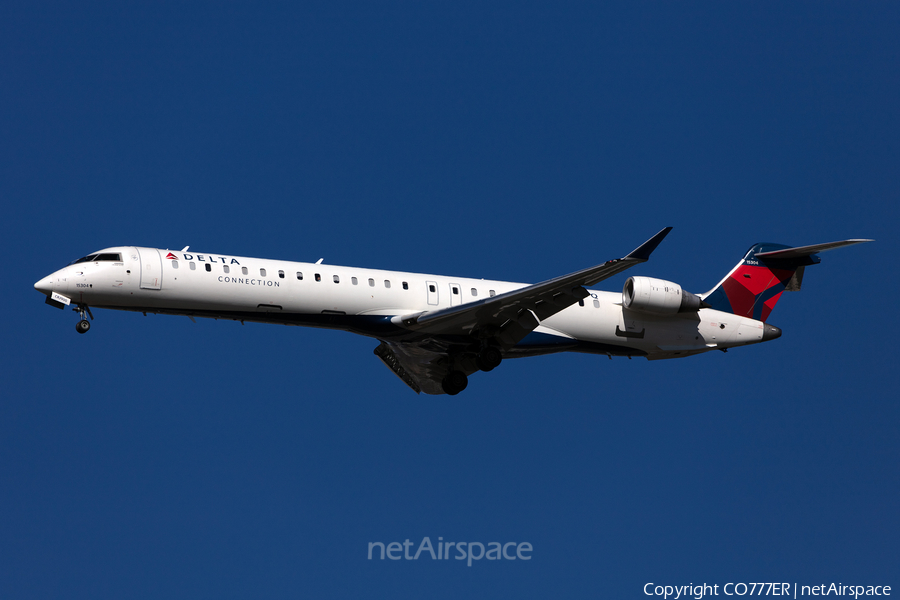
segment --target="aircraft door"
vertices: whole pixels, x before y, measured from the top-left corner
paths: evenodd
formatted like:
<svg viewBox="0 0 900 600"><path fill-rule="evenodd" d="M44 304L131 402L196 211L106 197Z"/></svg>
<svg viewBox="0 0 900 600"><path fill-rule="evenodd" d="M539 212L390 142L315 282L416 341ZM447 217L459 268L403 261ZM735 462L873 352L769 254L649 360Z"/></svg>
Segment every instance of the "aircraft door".
<svg viewBox="0 0 900 600"><path fill-rule="evenodd" d="M450 306L456 306L462 303L462 289L460 285L456 283L450 283Z"/></svg>
<svg viewBox="0 0 900 600"><path fill-rule="evenodd" d="M439 296L437 283L433 281L426 281L427 293L427 303L430 305L438 305Z"/></svg>
<svg viewBox="0 0 900 600"><path fill-rule="evenodd" d="M153 289L157 290L161 289L162 262L158 249L144 248L137 248L140 258L140 289Z"/></svg>

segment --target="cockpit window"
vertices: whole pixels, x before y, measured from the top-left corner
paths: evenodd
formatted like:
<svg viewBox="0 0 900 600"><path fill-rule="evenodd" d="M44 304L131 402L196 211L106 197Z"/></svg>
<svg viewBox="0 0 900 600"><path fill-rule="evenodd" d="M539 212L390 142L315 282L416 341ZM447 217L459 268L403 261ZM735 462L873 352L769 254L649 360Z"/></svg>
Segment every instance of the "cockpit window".
<svg viewBox="0 0 900 600"><path fill-rule="evenodd" d="M99 261L122 262L121 254L115 253L99 253L95 254L89 255L72 262L71 264L77 264L89 262Z"/></svg>

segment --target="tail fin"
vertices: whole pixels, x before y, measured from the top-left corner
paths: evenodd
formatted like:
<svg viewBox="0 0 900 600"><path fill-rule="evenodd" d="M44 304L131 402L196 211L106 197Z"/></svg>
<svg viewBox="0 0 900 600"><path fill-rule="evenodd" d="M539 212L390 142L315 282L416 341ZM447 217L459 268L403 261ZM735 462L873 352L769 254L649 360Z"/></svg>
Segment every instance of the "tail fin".
<svg viewBox="0 0 900 600"><path fill-rule="evenodd" d="M757 243L748 250L744 257L713 290L702 296L703 301L714 309L765 322L784 291L800 291L805 266L819 263L820 259L815 253L873 240L854 239L836 242L792 248L781 244L767 243Z"/></svg>

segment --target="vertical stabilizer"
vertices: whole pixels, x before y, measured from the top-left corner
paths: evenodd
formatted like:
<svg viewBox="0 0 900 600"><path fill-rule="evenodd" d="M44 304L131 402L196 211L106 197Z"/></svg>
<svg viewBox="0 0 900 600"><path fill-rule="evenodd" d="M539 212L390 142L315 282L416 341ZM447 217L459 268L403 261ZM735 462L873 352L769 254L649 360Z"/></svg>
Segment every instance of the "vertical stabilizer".
<svg viewBox="0 0 900 600"><path fill-rule="evenodd" d="M757 243L748 250L744 257L726 277L712 290L703 296L703 300L714 309L765 322L784 291L794 291L799 290L803 274L803 267L820 262L817 256L807 255L789 258L762 258L758 254L788 249L786 245L769 243Z"/></svg>
<svg viewBox="0 0 900 600"><path fill-rule="evenodd" d="M874 240L866 239L851 239L842 241L799 247L793 247L771 243L757 243L748 250L744 257L715 288L702 297L705 303L714 309L765 322L784 291L800 291L805 266L819 263L820 259L816 253Z"/></svg>

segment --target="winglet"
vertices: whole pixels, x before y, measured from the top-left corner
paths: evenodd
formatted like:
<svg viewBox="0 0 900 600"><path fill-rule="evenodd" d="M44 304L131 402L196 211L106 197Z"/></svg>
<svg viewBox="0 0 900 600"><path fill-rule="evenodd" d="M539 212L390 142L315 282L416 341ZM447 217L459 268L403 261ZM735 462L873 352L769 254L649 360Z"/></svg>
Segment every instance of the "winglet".
<svg viewBox="0 0 900 600"><path fill-rule="evenodd" d="M672 227L666 227L658 233L625 257L627 259L634 259L643 261L647 261L650 255L667 235L672 229Z"/></svg>

